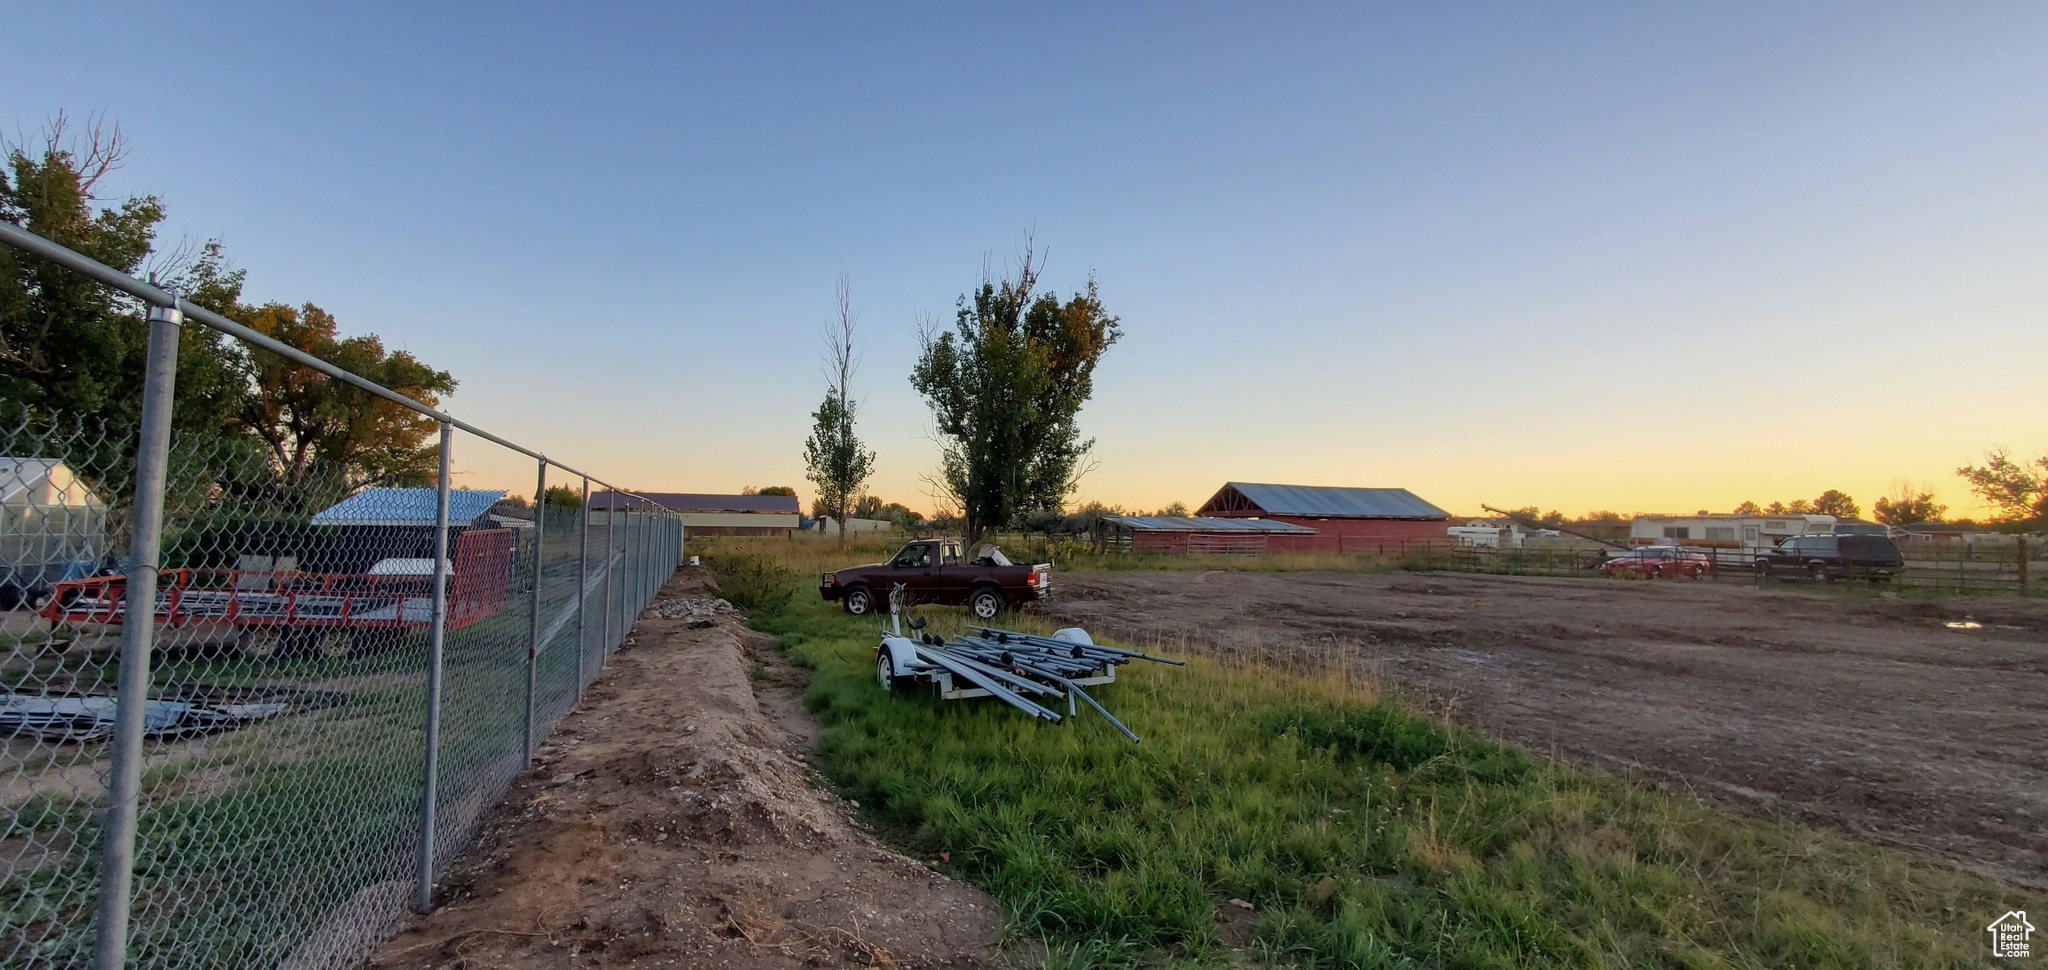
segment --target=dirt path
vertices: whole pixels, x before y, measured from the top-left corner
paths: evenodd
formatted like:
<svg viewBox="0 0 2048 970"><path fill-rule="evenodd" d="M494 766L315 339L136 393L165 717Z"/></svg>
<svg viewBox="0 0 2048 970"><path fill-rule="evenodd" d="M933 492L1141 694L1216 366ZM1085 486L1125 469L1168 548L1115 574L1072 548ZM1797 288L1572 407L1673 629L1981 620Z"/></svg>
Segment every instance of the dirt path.
<svg viewBox="0 0 2048 970"><path fill-rule="evenodd" d="M1685 781L1704 794L1785 809L1887 842L1926 850L2029 885L2048 885L2048 602L2008 597L1959 599L1940 604L1880 597L1826 595L1797 588L1436 574L1177 573L1068 574L1046 613L1135 642L1260 654L1281 663L1342 657L1488 731L1535 747ZM1983 628L1960 632L1944 625L1969 615Z"/></svg>
<svg viewBox="0 0 2048 970"><path fill-rule="evenodd" d="M1002 925L995 904L981 893L885 848L849 820L847 807L822 789L801 761L816 728L800 703L804 672L781 661L771 642L728 615L714 621L656 618L650 612L638 621L626 646L541 751L539 766L518 780L477 841L443 880L445 904L383 947L370 965L379 968L687 967L756 970L826 966L969 967L992 964ZM702 572L686 570L666 593L702 596Z"/></svg>

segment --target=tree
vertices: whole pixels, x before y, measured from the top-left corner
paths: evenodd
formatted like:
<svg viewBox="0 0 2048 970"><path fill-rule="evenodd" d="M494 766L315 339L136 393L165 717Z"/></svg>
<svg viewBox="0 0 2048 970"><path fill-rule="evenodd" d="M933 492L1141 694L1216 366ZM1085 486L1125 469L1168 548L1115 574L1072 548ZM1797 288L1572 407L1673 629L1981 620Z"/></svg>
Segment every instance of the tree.
<svg viewBox="0 0 2048 970"><path fill-rule="evenodd" d="M433 420L266 352L254 352L206 327L185 326L180 335L172 424L176 434L169 485L174 496L282 500L285 507L303 506L361 484L430 482L434 471ZM0 217L127 273L147 275L186 299L431 405L455 387L454 379L403 352L387 353L375 337L338 338L331 318L315 307L245 306L240 301L245 273L230 266L219 241L157 251L154 232L164 216L164 204L155 196L136 196L94 211L100 184L126 155L120 128L91 121L74 139L62 114L51 122L37 151L11 145L0 171ZM148 334L140 303L46 261L0 246L0 398L36 414L87 419L99 428L102 440L128 448L139 416ZM126 496L132 487L120 477L131 462L88 454L66 456L110 494ZM327 489L322 495L295 494L317 472Z"/></svg>
<svg viewBox="0 0 2048 970"><path fill-rule="evenodd" d="M1746 516L1756 516L1764 514L1763 509L1752 501L1744 501L1732 510L1732 514Z"/></svg>
<svg viewBox="0 0 2048 970"><path fill-rule="evenodd" d="M9 247L0 247L0 398L45 414L97 420L122 437L138 420L148 334L140 303L53 263ZM0 218L127 273L148 273L201 305L218 310L238 298L243 274L228 270L218 242L208 243L196 257L181 247L169 253L154 252L155 229L166 213L156 196L130 197L94 212L101 180L120 165L128 149L121 130L93 119L75 138L61 113L47 127L39 149L8 145L6 164L0 168ZM246 392L245 362L238 347L207 328L186 327L181 334L172 422L182 437L222 435Z"/></svg>
<svg viewBox="0 0 2048 970"><path fill-rule="evenodd" d="M1934 494L1926 490L1915 490L1910 487L1901 485L1894 496L1878 498L1874 505L1874 516L1879 523L1894 526L1901 526L1925 522L1939 521L1947 507L1936 502Z"/></svg>
<svg viewBox="0 0 2048 970"><path fill-rule="evenodd" d="M793 487L785 486L765 486L752 493L763 496L778 496L797 497L797 492Z"/></svg>
<svg viewBox="0 0 2048 970"><path fill-rule="evenodd" d="M425 415L264 350L251 351L255 386L239 420L268 447L281 490L290 495L313 486L322 494L306 500L323 501L328 493L344 494L366 485L423 485L432 483L437 471L438 423ZM310 303L298 308L274 303L235 314L253 330L433 407L456 387L456 380L446 372L434 370L405 351L387 352L375 335L339 338L334 317Z"/></svg>
<svg viewBox="0 0 2048 970"><path fill-rule="evenodd" d="M825 328L827 392L824 400L813 414L814 428L804 447L808 478L819 489L819 501L839 524L839 541L844 545L848 510L873 472L875 453L862 444L855 430L859 405L852 397L851 380L859 364L854 345L856 318L850 306L850 282L842 273L836 288L836 318Z"/></svg>
<svg viewBox="0 0 2048 970"><path fill-rule="evenodd" d="M1091 275L1084 290L1063 303L1053 294L1034 295L1041 267L1028 243L1015 277L996 281L985 275L978 289L958 300L954 328L921 332L922 351L910 381L930 406L941 449L940 468L932 481L941 498L959 509L968 542L978 542L986 531L1016 524L1037 512L1059 512L1075 487L1093 441L1080 439L1077 421L1079 411L1092 394L1092 375L1102 356L1121 336L1120 321L1106 313Z"/></svg>
<svg viewBox="0 0 2048 970"><path fill-rule="evenodd" d="M545 492L545 505L554 507L573 508L582 508L584 503L581 491L578 487L566 485L554 485L547 488Z"/></svg>
<svg viewBox="0 0 2048 970"><path fill-rule="evenodd" d="M2048 521L2048 451L2030 461L2013 459L2008 448L2001 446L1987 450L1984 466L1966 465L1958 468L1956 474L1966 480L1974 492L1987 504L1994 508L2001 524L2024 526Z"/></svg>
<svg viewBox="0 0 2048 970"><path fill-rule="evenodd" d="M1811 507L1813 514L1832 515L1839 519L1859 519L1861 514L1861 507L1847 494L1837 489L1829 489L1813 500Z"/></svg>
<svg viewBox="0 0 2048 970"><path fill-rule="evenodd" d="M1154 516L1165 517L1190 517L1190 511L1184 502L1176 501L1152 513Z"/></svg>

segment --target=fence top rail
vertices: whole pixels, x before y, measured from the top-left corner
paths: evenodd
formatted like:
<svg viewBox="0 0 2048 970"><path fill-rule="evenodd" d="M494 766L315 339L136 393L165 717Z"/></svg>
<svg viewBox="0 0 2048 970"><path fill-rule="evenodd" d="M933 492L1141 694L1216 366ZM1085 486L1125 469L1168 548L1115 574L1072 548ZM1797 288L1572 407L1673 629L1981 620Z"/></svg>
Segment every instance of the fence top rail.
<svg viewBox="0 0 2048 970"><path fill-rule="evenodd" d="M186 316L216 330L384 398L426 416L601 485L614 491L661 507L644 496L624 490L570 466L487 431L272 338L177 296L171 291L135 277L8 222L0 221L0 241L86 276L154 306L178 309Z"/></svg>

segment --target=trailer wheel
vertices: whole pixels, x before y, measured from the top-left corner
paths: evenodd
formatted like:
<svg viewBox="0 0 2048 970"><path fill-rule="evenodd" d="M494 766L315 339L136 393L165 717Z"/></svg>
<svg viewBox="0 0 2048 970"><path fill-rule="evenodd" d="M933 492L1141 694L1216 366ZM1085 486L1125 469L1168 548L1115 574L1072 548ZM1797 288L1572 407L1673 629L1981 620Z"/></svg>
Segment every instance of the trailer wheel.
<svg viewBox="0 0 2048 970"><path fill-rule="evenodd" d="M354 647L353 634L347 630L329 627L310 630L306 632L306 653L328 659L341 659L351 655Z"/></svg>
<svg viewBox="0 0 2048 970"><path fill-rule="evenodd" d="M976 618L984 621L991 620L1001 614L1006 604L1000 591L993 587L983 586L971 592L966 604L969 611Z"/></svg>
<svg viewBox="0 0 2048 970"><path fill-rule="evenodd" d="M892 660L886 647L877 650L876 666L878 682L885 691L896 692L909 691L916 682L916 677L895 676Z"/></svg>
<svg viewBox="0 0 2048 970"><path fill-rule="evenodd" d="M257 660L265 660L278 656L284 645L286 631L280 626L254 626L244 628L237 634L236 647L238 653L245 658Z"/></svg>
<svg viewBox="0 0 2048 970"><path fill-rule="evenodd" d="M865 616L874 612L875 606L873 594L866 586L858 585L848 588L842 599L842 607L847 614L858 616Z"/></svg>

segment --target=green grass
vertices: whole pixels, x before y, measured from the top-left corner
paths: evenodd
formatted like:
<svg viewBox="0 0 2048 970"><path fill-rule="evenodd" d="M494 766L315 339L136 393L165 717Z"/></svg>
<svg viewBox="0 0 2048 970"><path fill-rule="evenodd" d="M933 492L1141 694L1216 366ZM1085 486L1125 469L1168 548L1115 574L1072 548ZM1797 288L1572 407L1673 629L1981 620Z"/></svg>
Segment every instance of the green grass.
<svg viewBox="0 0 2048 970"><path fill-rule="evenodd" d="M1145 739L1136 747L1088 712L1060 726L1040 725L995 702L889 697L873 681L875 627L803 597L753 621L816 673L806 701L824 722L817 763L877 828L908 851L984 888L1006 906L1015 934L1046 940L1052 967L1228 966L1239 960L1308 968L1442 967L1761 968L1959 967L1980 965L1982 925L2023 897L2006 887L1799 824L1740 818L1637 782L1563 765L1414 715L1397 702L1351 685L1197 661L1182 669L1133 664L1097 696ZM1245 927L1226 929L1218 914L1243 913L1232 898L1252 903ZM936 628L958 623L956 610L932 610Z"/></svg>

